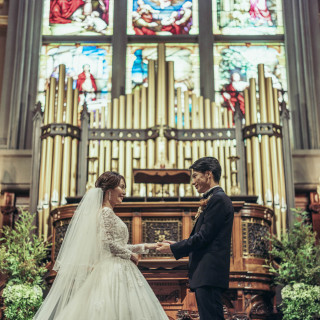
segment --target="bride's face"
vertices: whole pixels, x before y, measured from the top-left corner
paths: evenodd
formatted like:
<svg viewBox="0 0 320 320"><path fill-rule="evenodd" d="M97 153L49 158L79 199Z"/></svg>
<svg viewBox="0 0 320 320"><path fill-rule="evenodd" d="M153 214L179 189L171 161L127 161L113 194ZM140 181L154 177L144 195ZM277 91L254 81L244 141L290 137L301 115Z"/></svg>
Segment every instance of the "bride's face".
<svg viewBox="0 0 320 320"><path fill-rule="evenodd" d="M110 203L112 203L114 205L122 203L124 197L126 193L126 187L125 183L123 179L121 179L119 186L118 186L114 189L111 192L111 198Z"/></svg>

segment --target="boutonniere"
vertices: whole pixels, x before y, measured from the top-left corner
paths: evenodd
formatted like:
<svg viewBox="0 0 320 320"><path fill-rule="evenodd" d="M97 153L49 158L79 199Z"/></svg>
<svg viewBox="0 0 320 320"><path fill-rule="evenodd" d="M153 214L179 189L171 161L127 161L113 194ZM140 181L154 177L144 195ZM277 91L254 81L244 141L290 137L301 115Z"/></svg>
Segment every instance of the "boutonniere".
<svg viewBox="0 0 320 320"><path fill-rule="evenodd" d="M205 209L211 197L211 194L209 197L205 199L201 199L200 201L200 205L197 212L195 216L195 220L197 220L200 215Z"/></svg>

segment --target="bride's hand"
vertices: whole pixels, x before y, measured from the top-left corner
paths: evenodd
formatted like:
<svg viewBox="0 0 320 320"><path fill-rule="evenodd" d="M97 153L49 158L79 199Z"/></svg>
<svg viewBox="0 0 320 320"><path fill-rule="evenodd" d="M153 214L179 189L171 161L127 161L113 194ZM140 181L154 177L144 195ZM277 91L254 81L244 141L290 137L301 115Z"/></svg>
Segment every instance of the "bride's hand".
<svg viewBox="0 0 320 320"><path fill-rule="evenodd" d="M139 256L137 254L133 253L132 252L130 259L131 261L137 265L138 265L139 261Z"/></svg>
<svg viewBox="0 0 320 320"><path fill-rule="evenodd" d="M157 243L146 243L145 245L145 249L153 250L157 248Z"/></svg>

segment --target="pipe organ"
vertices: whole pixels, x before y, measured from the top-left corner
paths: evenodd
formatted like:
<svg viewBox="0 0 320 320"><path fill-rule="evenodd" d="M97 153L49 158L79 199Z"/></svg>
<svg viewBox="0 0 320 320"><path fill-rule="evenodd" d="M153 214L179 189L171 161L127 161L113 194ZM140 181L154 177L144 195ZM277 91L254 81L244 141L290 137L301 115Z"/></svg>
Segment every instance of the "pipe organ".
<svg viewBox="0 0 320 320"><path fill-rule="evenodd" d="M158 61L149 61L148 78L148 87L135 88L132 93L115 98L99 110L87 110L85 106L82 111L82 122L79 124L80 112L78 105L78 90L72 88L72 78L65 79L65 65L60 65L58 82L52 77L46 93L46 104L43 117L41 162L38 200L39 224L39 234L50 235L50 225L49 212L57 206L66 204L66 197L80 195L93 185L99 174L109 170L118 171L125 176L127 184L127 195L134 197L157 196L161 191L160 186L134 184L132 169L173 168L186 169L197 159L204 156L216 156L220 162L222 169L221 185L228 195L243 194L258 196L257 202L275 210L275 229L278 236L286 230L286 200L278 94L277 90L272 87L272 79L264 77L264 65L258 65L258 95L256 79L250 79L250 86L244 92L246 113L244 128L239 110L235 110L240 116L233 115L232 111L193 93L174 88L174 67L172 61L165 62L165 44L158 44ZM190 184L165 186L164 190L165 196L196 197L195 191ZM239 171L245 172L245 179L239 179ZM78 151L79 141L82 146Z"/></svg>
<svg viewBox="0 0 320 320"><path fill-rule="evenodd" d="M98 176L105 171L117 171L126 178L128 200L134 200L129 206L124 203L122 217L131 228L133 244L144 239L139 234L143 220L134 203L139 204L147 217L155 220L159 209L163 218L168 210L160 210L165 204L160 199L175 201L169 217L181 216L179 228L183 230L183 238L188 237L192 224L191 217L195 208L196 193L191 184L152 185L139 184L134 181L133 169L188 169L193 162L204 155L217 157L222 167L221 186L235 200L257 197L256 208L243 203L237 210L242 213L234 222L232 267L234 274L232 286L236 287L246 276L246 272L254 272L254 268L260 269L257 279L263 274L263 283L270 283L270 275L262 269L265 257L260 260L260 253L250 255L249 237L258 232L257 241L263 241L263 236L270 227L273 218L273 231L278 237L287 230L286 181L282 145L287 136L283 136L281 122L288 121L288 116L280 116L278 92L272 85L272 79L264 76L264 65L258 66L258 81L251 79L249 87L244 91L245 107L245 120L240 110L240 104L236 105L234 113L214 102L190 92L174 88L174 64L165 60L165 44L159 44L157 61L148 61L148 85L135 88L132 93L116 97L100 109L88 111L86 105L79 111L79 91L72 86L72 78L65 79L65 66L60 64L58 81L52 77L46 93L46 103L42 117L41 156L37 214L40 233L47 239L53 233L53 242L56 238L58 230L65 233L67 224L59 221L68 197L82 196L88 188L93 187ZM150 261L152 266L158 265L161 257L153 256ZM149 197L160 202L152 202L152 208L148 211L149 203L143 201ZM60 243L53 243L53 255L57 254ZM68 208L66 217L69 222L72 214ZM157 276L148 274L148 279L153 282ZM266 284L261 290L271 291L270 286ZM240 246L244 238L248 242L246 247ZM258 211L257 217L250 209Z"/></svg>

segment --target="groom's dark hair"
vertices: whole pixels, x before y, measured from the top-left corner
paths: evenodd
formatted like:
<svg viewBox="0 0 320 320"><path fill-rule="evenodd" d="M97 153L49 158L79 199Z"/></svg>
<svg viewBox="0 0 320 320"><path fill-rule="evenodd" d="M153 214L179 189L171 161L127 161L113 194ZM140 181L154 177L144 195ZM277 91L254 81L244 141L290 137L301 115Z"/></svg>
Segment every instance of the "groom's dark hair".
<svg viewBox="0 0 320 320"><path fill-rule="evenodd" d="M217 183L219 183L221 175L221 167L219 162L216 158L212 157L202 157L194 162L189 168L202 173L203 173L207 171L211 171L213 175L214 181Z"/></svg>

